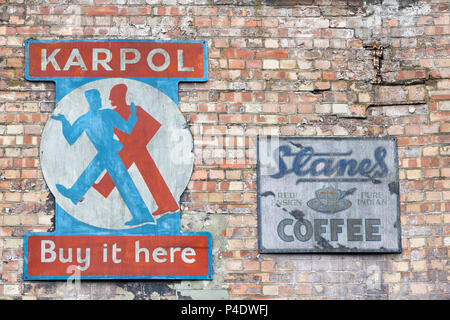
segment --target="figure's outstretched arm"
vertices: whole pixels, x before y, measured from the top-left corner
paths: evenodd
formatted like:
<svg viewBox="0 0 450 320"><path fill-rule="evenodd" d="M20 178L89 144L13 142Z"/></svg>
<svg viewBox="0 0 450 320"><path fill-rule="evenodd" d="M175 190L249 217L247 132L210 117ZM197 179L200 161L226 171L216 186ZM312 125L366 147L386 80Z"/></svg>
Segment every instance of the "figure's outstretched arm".
<svg viewBox="0 0 450 320"><path fill-rule="evenodd" d="M79 137L80 137L84 130L83 126L81 124L82 117L81 117L75 121L73 125L71 125L64 115L60 114L56 114L58 115L52 115L51 118L60 121L62 125L62 128L63 134L69 145L73 145Z"/></svg>
<svg viewBox="0 0 450 320"><path fill-rule="evenodd" d="M114 112L112 114L114 118L114 127L115 127L121 131L126 132L124 133L130 134L134 127L138 119L136 113L136 107L134 103L131 103L131 109L130 107L131 112L130 117L129 115L128 121L124 120L118 113Z"/></svg>

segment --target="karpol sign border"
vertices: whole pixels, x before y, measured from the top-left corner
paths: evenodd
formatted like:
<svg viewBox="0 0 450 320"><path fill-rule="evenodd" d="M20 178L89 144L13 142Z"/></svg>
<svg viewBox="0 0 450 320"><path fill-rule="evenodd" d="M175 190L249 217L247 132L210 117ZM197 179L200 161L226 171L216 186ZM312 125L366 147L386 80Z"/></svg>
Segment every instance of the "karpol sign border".
<svg viewBox="0 0 450 320"><path fill-rule="evenodd" d="M24 239L24 280L59 280L76 276L82 279L212 279L212 236L206 232L180 232L180 199L190 179L193 170L192 135L178 107L178 82L207 81L208 77L206 41L106 40L31 40L26 42L25 78L32 81L54 81L56 85L56 107L41 135L40 160L44 179L55 199L55 232L27 233Z"/></svg>
<svg viewBox="0 0 450 320"><path fill-rule="evenodd" d="M101 279L110 279L119 276L130 278L139 278L145 276L162 279L179 276L181 263L183 267L183 272L186 277L201 274L208 275L208 249L209 245L207 236L97 236L85 237L87 236L55 236L51 237L35 235L29 238L28 243L32 248L41 247L40 251L35 250L30 252L28 256L28 277L35 277L45 273L48 278L66 278L62 274L66 273L68 262L76 267L84 278Z"/></svg>

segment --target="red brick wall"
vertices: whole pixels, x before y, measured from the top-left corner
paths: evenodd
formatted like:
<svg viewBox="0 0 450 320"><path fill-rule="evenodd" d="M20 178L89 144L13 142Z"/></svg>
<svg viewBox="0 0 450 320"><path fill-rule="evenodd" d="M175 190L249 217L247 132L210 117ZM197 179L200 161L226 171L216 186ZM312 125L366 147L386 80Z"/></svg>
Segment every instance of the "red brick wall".
<svg viewBox="0 0 450 320"><path fill-rule="evenodd" d="M282 1L130 0L80 0L65 4L61 1L0 1L0 299L71 298L176 299L187 296L201 298L364 299L448 299L448 250L450 243L449 131L450 127L450 17L448 0L393 1L325 0ZM214 238L213 257L214 279L210 281L155 282L81 282L74 285L64 282L23 282L23 234L32 231L46 231L53 228L54 204L43 179L39 161L39 146L42 129L54 107L55 89L52 83L24 81L24 40L29 39L60 39L64 38L191 39L208 41L209 82L179 85L180 108L189 123L194 138L195 168L189 185L182 198L182 230L211 232ZM361 255L259 254L257 249L255 141L258 134L289 136L394 136L398 138L401 187L400 192L403 253ZM378 62L374 58L374 45L383 47L382 56Z"/></svg>

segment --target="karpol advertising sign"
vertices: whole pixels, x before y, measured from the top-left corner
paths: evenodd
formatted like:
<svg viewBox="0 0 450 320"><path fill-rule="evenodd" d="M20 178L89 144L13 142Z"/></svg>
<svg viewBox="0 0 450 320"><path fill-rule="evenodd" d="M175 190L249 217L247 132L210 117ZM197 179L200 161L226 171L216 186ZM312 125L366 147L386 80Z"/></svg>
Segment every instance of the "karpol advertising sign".
<svg viewBox="0 0 450 320"><path fill-rule="evenodd" d="M56 107L42 133L40 155L42 170L46 183L56 200L55 231L47 233L30 233L25 235L25 255L24 276L26 280L68 279L75 271L83 279L212 279L211 234L204 232L181 233L180 228L180 198L190 179L193 168L192 136L178 107L178 82L206 81L208 77L206 43L201 41L93 40L33 41L26 42L26 79L33 81L54 81L56 85Z"/></svg>
<svg viewBox="0 0 450 320"><path fill-rule="evenodd" d="M259 248L261 252L397 252L401 252L398 167L396 140L391 138L296 138L260 137L258 144L258 206L259 228Z"/></svg>

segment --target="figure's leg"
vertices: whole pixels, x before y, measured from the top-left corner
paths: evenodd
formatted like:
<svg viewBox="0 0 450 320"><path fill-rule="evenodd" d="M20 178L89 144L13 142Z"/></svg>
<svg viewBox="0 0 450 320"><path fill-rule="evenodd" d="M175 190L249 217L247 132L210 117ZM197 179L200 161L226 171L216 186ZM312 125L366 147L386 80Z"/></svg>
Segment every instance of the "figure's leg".
<svg viewBox="0 0 450 320"><path fill-rule="evenodd" d="M113 181L108 173L106 173L99 182L99 183L94 184L93 186L99 193L103 195L104 198L108 198L111 192L114 190L115 186Z"/></svg>
<svg viewBox="0 0 450 320"><path fill-rule="evenodd" d="M155 201L158 207L156 211L152 213L153 216L160 215L169 212L173 212L178 211L179 207L161 174L150 154L145 147L139 147L140 153L140 157L135 157L135 163ZM134 152L136 152L138 147L135 147Z"/></svg>
<svg viewBox="0 0 450 320"><path fill-rule="evenodd" d="M118 155L115 155L108 158L107 170L111 177L121 196L134 218L124 224L128 225L137 225L148 222L154 222L153 218L129 174L126 168Z"/></svg>
<svg viewBox="0 0 450 320"><path fill-rule="evenodd" d="M93 184L98 178L101 173L105 168L104 163L99 155L97 155L86 168L75 182L69 189L60 184L56 184L58 191L64 196L72 201L72 203L76 205L83 197Z"/></svg>
<svg viewBox="0 0 450 320"><path fill-rule="evenodd" d="M106 198L107 198L114 189L115 185L110 176L107 172L99 182L93 185L94 188ZM121 158L127 170L130 168L133 162L127 155L126 151L125 153L125 148L123 148L123 149L119 151L119 155Z"/></svg>

